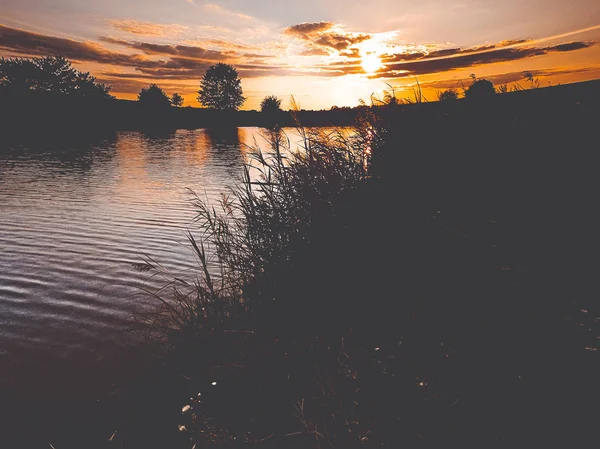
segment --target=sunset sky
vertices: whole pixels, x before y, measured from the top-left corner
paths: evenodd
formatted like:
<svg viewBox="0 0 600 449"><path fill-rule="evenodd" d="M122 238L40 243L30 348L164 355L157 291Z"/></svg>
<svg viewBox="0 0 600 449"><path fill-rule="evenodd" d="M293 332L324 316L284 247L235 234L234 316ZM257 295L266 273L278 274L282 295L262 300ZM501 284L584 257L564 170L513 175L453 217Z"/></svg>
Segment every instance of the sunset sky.
<svg viewBox="0 0 600 449"><path fill-rule="evenodd" d="M600 0L444 0L306 0L299 2L277 0L0 0L0 56L33 56L59 54L73 61L80 70L89 71L101 81L112 86L112 93L120 98L134 99L141 88L155 81L169 93L178 92L184 96L187 105L199 106L196 99L199 80L207 67L217 62L230 63L238 69L247 100L242 109L256 109L264 96L273 94L287 101L292 94L304 109L316 109L356 105L361 98L368 102L372 93L381 93L388 83L397 88L399 96L408 97L417 78L428 99L434 99L437 89L460 86L472 74L490 79L497 85L522 80L524 71L530 71L546 85L600 78Z"/></svg>

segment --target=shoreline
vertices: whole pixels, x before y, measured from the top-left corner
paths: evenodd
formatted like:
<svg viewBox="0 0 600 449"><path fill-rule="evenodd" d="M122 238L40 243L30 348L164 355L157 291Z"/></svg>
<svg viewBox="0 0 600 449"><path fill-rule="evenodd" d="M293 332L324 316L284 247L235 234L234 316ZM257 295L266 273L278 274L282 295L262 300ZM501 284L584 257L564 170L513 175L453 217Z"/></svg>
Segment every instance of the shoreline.
<svg viewBox="0 0 600 449"><path fill-rule="evenodd" d="M308 110L284 111L271 115L252 110L230 111L218 111L188 106L154 110L144 109L137 101L123 100L111 100L90 104L79 101L60 100L50 98L40 101L26 102L5 100L0 103L1 131L5 139L17 140L25 136L30 136L33 128L39 139L41 132L60 137L66 132L79 135L110 133L120 131L137 131L212 128L255 127L269 128L276 124L281 127L294 127L299 123L304 127L335 127L352 126L361 113L372 108L365 106L336 108L316 111ZM511 108L546 101L577 102L591 97L600 99L600 79L583 82L498 94L490 102L492 106ZM393 111L401 119L407 114L437 115L466 108L466 100L460 99L454 102L428 102L413 104L398 104ZM374 108L385 110L386 106Z"/></svg>

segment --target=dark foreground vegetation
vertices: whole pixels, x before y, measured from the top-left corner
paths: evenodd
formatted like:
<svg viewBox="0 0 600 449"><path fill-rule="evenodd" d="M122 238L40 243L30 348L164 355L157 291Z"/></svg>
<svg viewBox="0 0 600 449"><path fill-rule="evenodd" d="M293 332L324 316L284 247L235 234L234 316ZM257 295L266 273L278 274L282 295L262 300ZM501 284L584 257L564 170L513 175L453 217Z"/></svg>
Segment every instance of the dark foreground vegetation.
<svg viewBox="0 0 600 449"><path fill-rule="evenodd" d="M198 201L198 230L189 236L200 262L196 284L177 280L153 298L161 308L154 316L138 317L160 359L142 378L123 386L86 416L81 410L65 410L62 423L48 410L46 433L28 431L27 417L36 416L36 410L20 410L23 427L13 426L13 439L25 447L106 447L149 448L256 447L260 448L499 447L581 446L597 441L599 382L598 228L597 124L600 117L600 92L598 82L447 102L405 106L395 104L358 110L355 137L306 131L304 153L287 157L285 136L276 129L271 134L272 147L254 156L254 167L242 185L217 209ZM160 269L152 260L135 268L150 271Z"/></svg>

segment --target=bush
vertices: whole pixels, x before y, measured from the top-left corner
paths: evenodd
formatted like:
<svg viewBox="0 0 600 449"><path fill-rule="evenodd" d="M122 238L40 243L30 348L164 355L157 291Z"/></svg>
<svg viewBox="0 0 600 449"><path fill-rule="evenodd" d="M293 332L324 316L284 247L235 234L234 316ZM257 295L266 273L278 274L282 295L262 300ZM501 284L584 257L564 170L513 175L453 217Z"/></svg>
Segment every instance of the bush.
<svg viewBox="0 0 600 449"><path fill-rule="evenodd" d="M453 89L449 89L438 93L438 101L441 102L447 102L456 101L458 98L458 93Z"/></svg>
<svg viewBox="0 0 600 449"><path fill-rule="evenodd" d="M486 100L495 96L496 92L492 82L486 79L477 79L473 78L473 82L465 91L465 99L473 101L481 101Z"/></svg>
<svg viewBox="0 0 600 449"><path fill-rule="evenodd" d="M281 100L274 96L275 95L271 95L266 97L261 101L260 107L262 113L273 114L281 111Z"/></svg>

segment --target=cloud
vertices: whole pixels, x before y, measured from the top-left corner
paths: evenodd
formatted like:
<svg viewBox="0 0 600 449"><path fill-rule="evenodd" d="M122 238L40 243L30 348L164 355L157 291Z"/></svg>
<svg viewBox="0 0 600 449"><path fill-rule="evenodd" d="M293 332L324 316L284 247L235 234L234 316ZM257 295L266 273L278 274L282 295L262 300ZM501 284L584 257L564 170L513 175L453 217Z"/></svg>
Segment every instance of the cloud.
<svg viewBox="0 0 600 449"><path fill-rule="evenodd" d="M251 51L261 50L263 47L259 45L234 42L221 39L210 38L202 40L192 41L187 42L191 45L196 44L202 46L211 46L216 47L227 50L246 51L253 50Z"/></svg>
<svg viewBox="0 0 600 449"><path fill-rule="evenodd" d="M525 43L530 41L526 39L515 39L513 40L505 40L500 42L495 46L502 47L506 47Z"/></svg>
<svg viewBox="0 0 600 449"><path fill-rule="evenodd" d="M141 51L148 55L161 55L178 56L218 62L234 58L237 53L230 51L223 52L219 51L206 49L201 47L184 45L157 44L142 42L131 42L124 40L108 37L101 37L100 40L104 42L111 43L124 46Z"/></svg>
<svg viewBox="0 0 600 449"><path fill-rule="evenodd" d="M565 52L577 50L589 47L589 46L593 45L593 42L588 42L576 41L578 42L573 42L562 44L557 45L549 47L552 51Z"/></svg>
<svg viewBox="0 0 600 449"><path fill-rule="evenodd" d="M267 60L268 55L211 50L200 47L181 45L155 44L144 42L134 42L111 37L99 38L102 42L134 49L141 53L129 54L110 50L95 42L83 42L39 34L0 25L0 49L27 56L42 56L58 54L74 61L85 62L93 62L120 67L132 68L136 72L120 73L115 71L105 72L104 76L113 76L117 78L163 79L182 80L197 79L202 76L207 68L216 62L228 62L238 66L241 76L252 77L277 75L282 76L287 74L287 70L293 70L290 66L274 65Z"/></svg>
<svg viewBox="0 0 600 449"><path fill-rule="evenodd" d="M412 61L426 59L442 58L460 55L462 55L491 52L492 50L513 47L529 41L526 40L506 40L498 43L485 45L464 49L456 47L454 48L441 49L426 51L403 52L392 54L385 54L381 56L383 62L397 62Z"/></svg>
<svg viewBox="0 0 600 449"><path fill-rule="evenodd" d="M479 52L459 52L457 56L433 59L428 57L423 59L409 62L402 62L387 64L383 72L377 77L386 77L395 76L399 73L407 75L414 75L436 73L479 65L513 61L544 55L551 52L562 51L572 51L588 47L592 44L576 43L566 44L559 49L558 46L550 47L538 47L502 48Z"/></svg>
<svg viewBox="0 0 600 449"><path fill-rule="evenodd" d="M295 25L289 27L284 30L284 34L296 37L301 39L308 40L313 36L331 29L335 25L331 22L327 21L323 21L319 22L313 22L311 23L307 22Z"/></svg>
<svg viewBox="0 0 600 449"><path fill-rule="evenodd" d="M370 36L365 34L355 35L348 33L344 34L340 33L324 33L310 43L322 47L328 47L339 51L348 49L351 46L365 41L371 38Z"/></svg>
<svg viewBox="0 0 600 449"><path fill-rule="evenodd" d="M382 56L383 67L377 72L369 77L373 78L398 78L418 75L438 73L481 65L521 60L554 52L561 52L574 51L592 46L595 42L572 42L559 45L544 47L506 47L499 44L467 49L456 48L422 52L402 53ZM331 71L337 75L362 73L360 65L355 62L349 61L320 67L323 71Z"/></svg>
<svg viewBox="0 0 600 449"><path fill-rule="evenodd" d="M165 44L112 36L102 37L97 41L81 41L41 34L0 25L0 50L24 56L61 55L75 62L95 62L106 66L101 76L110 85L112 80L124 89L126 80L132 81L127 86L134 86L134 81L142 82L175 83L199 79L210 65L219 62L234 64L242 78L281 76L339 77L350 74L365 75L359 59L374 48L379 50L378 56L382 59L383 68L368 77L388 79L445 72L480 65L521 60L551 53L560 53L582 50L597 43L589 41L577 41L542 47L541 40L533 41L515 40L469 48L441 48L433 45L397 44L389 35L350 32L330 22L301 23L287 28L282 32L303 43L306 47L299 52L299 57L330 56L334 63L315 65L313 59L304 67L295 60L293 65L281 63L280 56L286 53L287 41L264 42L258 45L233 42L223 39L206 39L198 41L185 41L180 44ZM510 74L498 80L519 80L522 74ZM545 76L533 71L535 76Z"/></svg>
<svg viewBox="0 0 600 449"><path fill-rule="evenodd" d="M311 48L302 51L298 54L301 56L328 56L330 53L324 49L318 48Z"/></svg>
<svg viewBox="0 0 600 449"><path fill-rule="evenodd" d="M31 56L60 55L76 61L87 61L126 66L135 66L147 64L147 59L142 55L131 55L111 51L94 42L81 42L69 39L49 36L8 27L0 24L0 49Z"/></svg>
<svg viewBox="0 0 600 449"><path fill-rule="evenodd" d="M103 42L116 45L126 46L130 45L128 41L123 39L115 38L109 36L107 37L100 37L99 40Z"/></svg>
<svg viewBox="0 0 600 449"><path fill-rule="evenodd" d="M253 17L249 16L249 15L227 9L220 5L214 4L209 3L204 5L205 8L213 12L225 15L233 16L236 18L246 20L253 20Z"/></svg>
<svg viewBox="0 0 600 449"><path fill-rule="evenodd" d="M321 22L307 22L291 26L283 30L283 34L293 37L306 43L308 47L307 51L316 50L321 50L321 54L331 54L332 50L341 51L346 50L352 46L371 39L371 35L364 33L357 33L346 31L340 26L327 21Z"/></svg>
<svg viewBox="0 0 600 449"><path fill-rule="evenodd" d="M108 23L113 28L120 31L132 34L148 36L172 36L180 34L189 30L189 27L183 25L173 24L168 25L132 20L109 20Z"/></svg>

